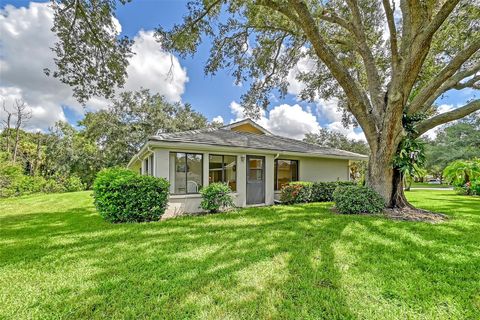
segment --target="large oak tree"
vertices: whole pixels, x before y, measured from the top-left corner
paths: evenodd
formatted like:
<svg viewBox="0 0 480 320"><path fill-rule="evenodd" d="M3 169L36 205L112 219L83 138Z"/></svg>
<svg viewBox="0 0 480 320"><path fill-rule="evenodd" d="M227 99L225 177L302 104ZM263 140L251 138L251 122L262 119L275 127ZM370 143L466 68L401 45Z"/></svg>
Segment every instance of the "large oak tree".
<svg viewBox="0 0 480 320"><path fill-rule="evenodd" d="M210 57L205 67L205 73L215 74L221 67L230 70L237 81L251 83L250 90L243 97L243 105L250 114L257 115L260 109L267 107L272 89L285 94L288 88L287 76L301 58L309 64L311 70L296 75L305 87L300 97L307 100L339 98L348 123L358 124L364 130L370 149L367 183L384 197L390 207L409 206L403 195L401 172L393 166L393 160L405 139L413 139L438 125L461 118L480 109L480 100L473 97L463 106L439 115L435 110L435 101L447 91L468 88L479 89L480 69L480 4L478 0L399 0L399 8L389 0L202 0L187 4L188 13L181 22L170 30L158 27L157 35L164 48L182 55L194 54L205 37L212 38ZM124 84L131 41L125 38L119 39L113 19L117 0L58 0L53 2L56 12L54 30L60 39L55 47L57 68L52 75L73 86L77 98L84 100L93 95L113 95L113 87Z"/></svg>

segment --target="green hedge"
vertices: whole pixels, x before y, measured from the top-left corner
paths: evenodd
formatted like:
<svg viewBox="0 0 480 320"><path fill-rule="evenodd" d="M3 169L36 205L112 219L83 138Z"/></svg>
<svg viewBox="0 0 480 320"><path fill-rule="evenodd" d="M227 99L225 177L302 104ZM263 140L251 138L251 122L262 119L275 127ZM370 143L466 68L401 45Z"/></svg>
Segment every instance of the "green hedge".
<svg viewBox="0 0 480 320"><path fill-rule="evenodd" d="M281 202L285 204L303 203L312 202L326 202L333 201L333 193L338 186L352 186L357 185L353 182L345 181L323 182L309 182L300 181L296 182L292 182L284 186L281 190Z"/></svg>
<svg viewBox="0 0 480 320"><path fill-rule="evenodd" d="M345 181L336 181L332 182L317 182L313 183L312 190L312 202L328 202L333 201L333 194L335 190L338 186L353 186L357 184L355 182Z"/></svg>
<svg viewBox="0 0 480 320"><path fill-rule="evenodd" d="M376 192L372 188L361 186L339 186L334 192L333 197L336 208L339 213L346 214L375 213L381 212L385 207L384 199Z"/></svg>
<svg viewBox="0 0 480 320"><path fill-rule="evenodd" d="M47 179L41 176L33 176L25 175L23 169L20 164L16 164L11 162L0 162L0 198L12 197L38 193L49 193L66 192L81 191L85 189L85 186L78 177L73 175L67 178L54 178L54 177Z"/></svg>
<svg viewBox="0 0 480 320"><path fill-rule="evenodd" d="M119 168L111 168L102 170L98 173L93 185L94 202L96 207L100 214L105 220L116 223L123 222L142 222L159 220L164 213L167 207L169 191L169 182L162 178L157 178L150 176L143 176L127 169Z"/></svg>

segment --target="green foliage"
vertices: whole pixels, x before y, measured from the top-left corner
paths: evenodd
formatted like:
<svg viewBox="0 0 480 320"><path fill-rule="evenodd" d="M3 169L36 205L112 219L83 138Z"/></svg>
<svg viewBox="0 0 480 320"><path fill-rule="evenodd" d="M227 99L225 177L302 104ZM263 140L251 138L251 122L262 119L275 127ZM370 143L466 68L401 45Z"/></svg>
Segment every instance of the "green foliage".
<svg viewBox="0 0 480 320"><path fill-rule="evenodd" d="M113 0L80 1L68 0L52 1L52 6L55 10L53 30L59 38L52 48L57 57L55 61L57 69L52 71L48 69L44 70L47 75L51 75L72 87L74 96L83 104L92 96L112 97L116 88L124 85L127 74L128 58L132 56L131 46L132 41L125 37L120 37L119 31L113 18L117 2ZM120 0L124 4L128 0Z"/></svg>
<svg viewBox="0 0 480 320"><path fill-rule="evenodd" d="M371 188L362 186L339 186L334 192L333 197L336 209L343 214L377 213L381 212L385 207L385 203L383 198Z"/></svg>
<svg viewBox="0 0 480 320"><path fill-rule="evenodd" d="M480 177L480 159L476 159L472 160L457 160L451 163L444 169L443 173L445 180L452 184L456 186L460 186L464 185L472 180L476 179Z"/></svg>
<svg viewBox="0 0 480 320"><path fill-rule="evenodd" d="M165 133L183 131L204 128L208 125L207 120L203 115L193 110L189 104L171 103L159 94L153 94L146 90L136 92L122 92L118 98L114 99L108 109L97 112L87 112L85 117L79 124L84 128L81 132L86 139L101 149L101 156L96 159L103 167L118 166L126 165L133 155L137 153L139 149L149 136L154 135L159 130Z"/></svg>
<svg viewBox="0 0 480 320"><path fill-rule="evenodd" d="M232 195L231 196L232 191L228 185L224 183L212 183L207 186L201 189L200 192L202 199L200 206L203 210L206 210L212 213L219 212L220 209L227 209L235 206Z"/></svg>
<svg viewBox="0 0 480 320"><path fill-rule="evenodd" d="M324 147L335 148L365 155L368 155L370 152L369 147L367 143L361 140L350 139L344 134L340 132L331 130L325 128L321 128L317 133L307 133L305 136L304 141L310 143L317 144Z"/></svg>
<svg viewBox="0 0 480 320"><path fill-rule="evenodd" d="M313 182L305 182L299 181L297 182L291 182L284 186L281 190L281 197L280 199L282 203L287 204L304 203L311 202Z"/></svg>
<svg viewBox="0 0 480 320"><path fill-rule="evenodd" d="M85 190L85 185L78 176L74 175L68 177L65 183L65 187L67 192L76 192Z"/></svg>
<svg viewBox="0 0 480 320"><path fill-rule="evenodd" d="M169 184L165 179L149 176L139 175L127 169L119 168L109 168L99 172L93 186L93 192L95 206L102 217L106 220L114 223L129 222L138 222L155 221L159 220L166 210L169 192Z"/></svg>
<svg viewBox="0 0 480 320"><path fill-rule="evenodd" d="M402 175L407 181L412 180L415 175L420 176L425 174L425 173L422 167L425 162L425 147L424 143L421 139L417 139L413 137L415 134L415 125L420 121L426 119L426 114L417 114L409 116L405 114L403 116L403 126L408 135L403 138L393 159L393 166L400 171Z"/></svg>
<svg viewBox="0 0 480 320"><path fill-rule="evenodd" d="M426 157L426 167L429 172L436 177L441 178L443 171L448 164L456 160L480 158L480 113L478 112L466 118L446 126L440 128L435 139L430 141L425 145Z"/></svg>
<svg viewBox="0 0 480 320"><path fill-rule="evenodd" d="M314 182L312 186L312 193L311 202L326 202L333 201L333 194L335 190L339 186L352 186L357 184L355 182L345 181L336 181L332 182Z"/></svg>
<svg viewBox="0 0 480 320"><path fill-rule="evenodd" d="M444 169L443 174L445 180L454 185L455 189L459 194L472 195L480 195L480 159L475 159L473 160L457 160L452 162Z"/></svg>
<svg viewBox="0 0 480 320"><path fill-rule="evenodd" d="M16 196L22 194L21 190L24 183L25 176L23 174L23 170L19 164L14 164L10 162L3 162L3 160L0 164L0 197L7 197Z"/></svg>

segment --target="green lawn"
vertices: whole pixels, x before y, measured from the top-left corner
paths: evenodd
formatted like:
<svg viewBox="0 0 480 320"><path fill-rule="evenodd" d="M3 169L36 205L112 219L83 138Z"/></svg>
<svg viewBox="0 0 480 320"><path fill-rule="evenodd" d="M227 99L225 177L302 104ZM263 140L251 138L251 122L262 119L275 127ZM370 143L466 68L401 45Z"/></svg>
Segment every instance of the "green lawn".
<svg viewBox="0 0 480 320"><path fill-rule="evenodd" d="M246 209L241 212L175 219L157 223L113 225L103 222L94 209L89 192L32 196L0 202L0 319L92 319L96 318L219 319L480 319L480 198L459 196L449 191L417 191L408 192L409 199L418 206L447 214L453 219L441 224L435 224L393 221L379 216L342 216L330 212L331 203Z"/></svg>
<svg viewBox="0 0 480 320"><path fill-rule="evenodd" d="M432 184L424 182L425 183L419 182L413 182L411 186L413 188L450 188L452 187L447 184Z"/></svg>

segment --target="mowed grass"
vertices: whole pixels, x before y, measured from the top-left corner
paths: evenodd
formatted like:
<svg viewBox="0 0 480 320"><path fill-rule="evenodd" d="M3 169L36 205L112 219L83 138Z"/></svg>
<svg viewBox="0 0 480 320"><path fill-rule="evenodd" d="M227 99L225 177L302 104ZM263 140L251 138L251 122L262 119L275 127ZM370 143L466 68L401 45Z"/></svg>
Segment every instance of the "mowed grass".
<svg viewBox="0 0 480 320"><path fill-rule="evenodd" d="M345 216L330 212L331 203L246 209L236 213L188 217L153 223L116 225L103 222L95 210L89 192L34 196L0 201L0 318L11 319L239 319L480 319L480 198L459 196L450 191L416 191L408 192L409 198L416 206L448 214L452 219L442 224L392 221L380 216Z"/></svg>

